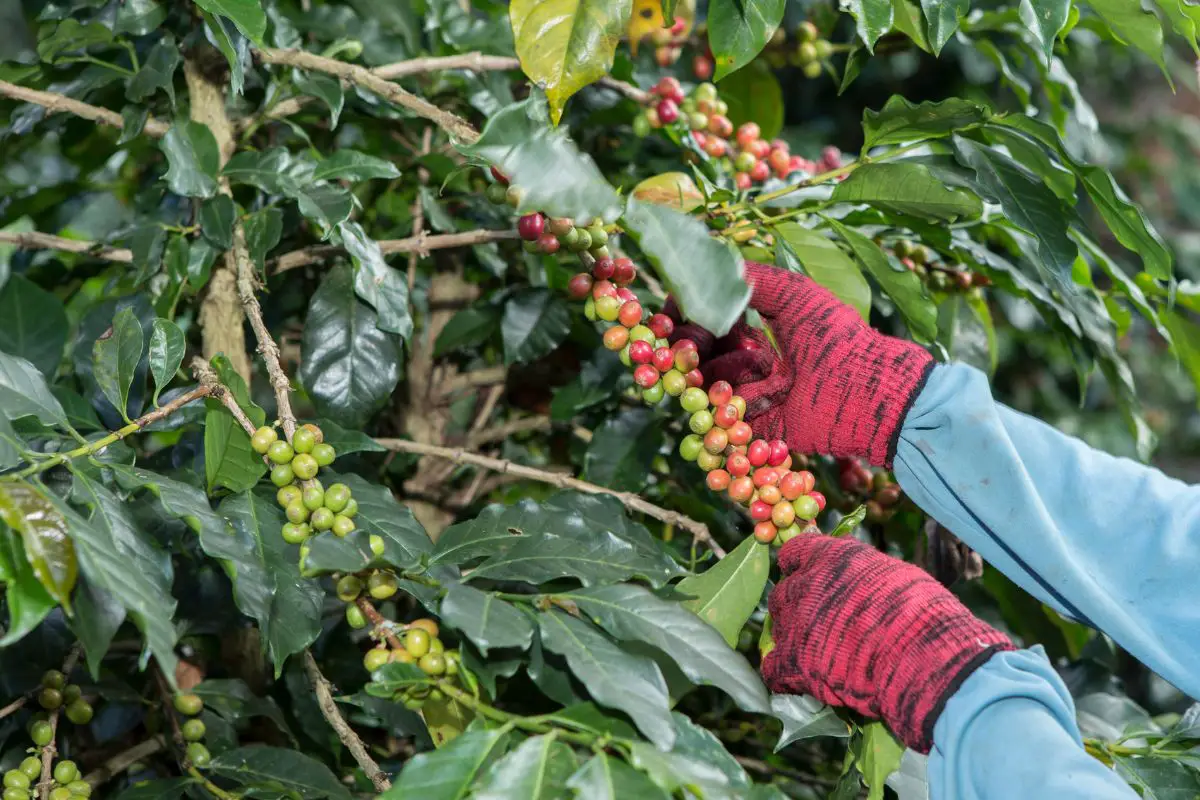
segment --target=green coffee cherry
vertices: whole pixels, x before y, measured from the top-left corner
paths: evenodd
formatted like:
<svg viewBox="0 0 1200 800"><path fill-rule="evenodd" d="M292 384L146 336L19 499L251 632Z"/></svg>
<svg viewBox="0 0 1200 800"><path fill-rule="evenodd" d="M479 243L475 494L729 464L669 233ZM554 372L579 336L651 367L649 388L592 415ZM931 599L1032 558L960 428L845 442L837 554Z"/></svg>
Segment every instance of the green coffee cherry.
<svg viewBox="0 0 1200 800"><path fill-rule="evenodd" d="M270 445L267 454L269 459L276 464L286 464L292 461L295 454L291 445L285 441L277 440Z"/></svg>
<svg viewBox="0 0 1200 800"><path fill-rule="evenodd" d="M57 689L51 688L43 688L38 695L38 699L39 705L48 710L52 710L61 707L63 700L62 692Z"/></svg>
<svg viewBox="0 0 1200 800"><path fill-rule="evenodd" d="M203 709L204 704L202 698L195 694L189 693L179 694L174 697L173 704L176 711L186 716L197 716Z"/></svg>
<svg viewBox="0 0 1200 800"><path fill-rule="evenodd" d="M694 413L708 408L708 400L707 393L697 387L690 387L683 392L680 399L680 404L684 410L690 413Z"/></svg>
<svg viewBox="0 0 1200 800"><path fill-rule="evenodd" d="M16 768L5 773L3 777L3 784L5 788L28 789L31 783L31 778Z"/></svg>
<svg viewBox="0 0 1200 800"><path fill-rule="evenodd" d="M309 510L301 501L288 506L285 513L287 518L291 523L298 524L306 522L309 516Z"/></svg>
<svg viewBox="0 0 1200 800"><path fill-rule="evenodd" d="M363 663L365 669L369 672L374 672L390 661L390 654L386 649L380 648L376 648L369 651L364 658Z"/></svg>
<svg viewBox="0 0 1200 800"><path fill-rule="evenodd" d="M411 629L405 634L404 647L409 653L416 658L420 658L429 653L432 638L427 631L420 629Z"/></svg>
<svg viewBox="0 0 1200 800"><path fill-rule="evenodd" d="M291 445L296 453L311 453L317 442L315 434L310 430L304 428L300 428L295 431L292 438Z"/></svg>
<svg viewBox="0 0 1200 800"><path fill-rule="evenodd" d="M320 443L314 446L311 453L316 460L319 466L323 467L331 465L334 461L336 457L335 449L329 444Z"/></svg>
<svg viewBox="0 0 1200 800"><path fill-rule="evenodd" d="M446 670L446 662L444 658L441 654L430 652L420 658L418 662L419 668L428 675L435 676L443 674Z"/></svg>
<svg viewBox="0 0 1200 800"><path fill-rule="evenodd" d="M45 720L39 720L34 722L30 729L30 736L35 745L39 747L43 747L49 744L53 737L53 730L49 722Z"/></svg>
<svg viewBox="0 0 1200 800"><path fill-rule="evenodd" d="M204 768L208 766L211 761L211 755L208 749L201 743L197 742L193 742L188 745L186 750L187 760L198 768Z"/></svg>
<svg viewBox="0 0 1200 800"><path fill-rule="evenodd" d="M358 508L358 502L353 498L351 498L343 509L337 513L348 518L352 518L357 514Z"/></svg>
<svg viewBox="0 0 1200 800"><path fill-rule="evenodd" d="M193 742L199 741L203 739L206 733L206 727L204 722L199 719L189 719L182 725L181 732L186 741Z"/></svg>
<svg viewBox="0 0 1200 800"><path fill-rule="evenodd" d="M77 766L74 761L68 760L62 760L55 765L53 771L53 776L56 781L62 784L68 784L78 779L80 773Z"/></svg>
<svg viewBox="0 0 1200 800"><path fill-rule="evenodd" d="M22 761L18 769L32 779L40 778L41 770L41 762L39 758L35 756L29 756Z"/></svg>
<svg viewBox="0 0 1200 800"><path fill-rule="evenodd" d="M70 783L67 787L75 797L90 798L92 791L91 786L86 781L78 780Z"/></svg>
<svg viewBox="0 0 1200 800"><path fill-rule="evenodd" d="M271 446L277 441L278 437L276 431L270 427L264 426L257 429L251 437L252 448L259 454L267 454Z"/></svg>
<svg viewBox="0 0 1200 800"><path fill-rule="evenodd" d="M374 556L382 556L386 550L386 543L382 537L371 533L369 540L369 546ZM335 527L339 518L343 518L350 519L342 514L335 518Z"/></svg>
<svg viewBox="0 0 1200 800"><path fill-rule="evenodd" d="M294 481L295 475L290 464L279 464L272 468L270 475L271 481L277 486L282 487L286 486Z"/></svg>
<svg viewBox="0 0 1200 800"><path fill-rule="evenodd" d="M49 800L75 800L73 795L68 787L64 786L53 788L49 795Z"/></svg>
<svg viewBox="0 0 1200 800"><path fill-rule="evenodd" d="M49 688L61 690L66 684L66 676L60 670L49 670L41 677L41 685L45 688Z"/></svg>
<svg viewBox="0 0 1200 800"><path fill-rule="evenodd" d="M28 789L5 788L2 795L3 800L29 800L30 794Z"/></svg>
<svg viewBox="0 0 1200 800"><path fill-rule="evenodd" d="M296 477L302 480L308 480L315 477L319 469L319 465L311 454L301 454L295 456L292 460L291 465Z"/></svg>
<svg viewBox="0 0 1200 800"><path fill-rule="evenodd" d="M368 622L362 611L357 605L347 604L345 615L347 623L354 629L361 629L366 627Z"/></svg>
<svg viewBox="0 0 1200 800"><path fill-rule="evenodd" d="M302 500L302 493L299 487L292 485L285 485L278 490L276 497L278 504L285 509L293 503Z"/></svg>
<svg viewBox="0 0 1200 800"><path fill-rule="evenodd" d="M338 580L336 587L337 597L344 602L352 602L361 594L363 587L363 583L357 576L351 575L345 575Z"/></svg>
<svg viewBox="0 0 1200 800"><path fill-rule="evenodd" d="M311 513L310 524L315 531L324 531L329 530L332 526L336 515L329 508L320 508Z"/></svg>
<svg viewBox="0 0 1200 800"><path fill-rule="evenodd" d="M349 502L351 498L351 490L344 484L339 483L331 485L326 491L324 498L324 506L335 513L341 513Z"/></svg>
<svg viewBox="0 0 1200 800"><path fill-rule="evenodd" d="M63 701L67 704L74 702L82 697L82 692L79 686L74 684L68 684L63 690Z"/></svg>
<svg viewBox="0 0 1200 800"><path fill-rule="evenodd" d="M334 534L340 538L349 535L356 527L353 521L349 518L342 515L335 515L334 521L331 529Z"/></svg>
<svg viewBox="0 0 1200 800"><path fill-rule="evenodd" d="M398 589L398 582L396 576L390 572L382 571L378 571L373 573L368 579L368 592L374 599L381 600L389 598L395 594Z"/></svg>
<svg viewBox="0 0 1200 800"><path fill-rule="evenodd" d="M92 706L86 701L82 699L78 699L66 706L65 713L69 721L77 725L86 725L92 720L94 713Z"/></svg>
<svg viewBox="0 0 1200 800"><path fill-rule="evenodd" d="M309 510L315 510L325 505L325 493L320 486L314 485L304 488L302 495L302 501L304 506Z"/></svg>
<svg viewBox="0 0 1200 800"><path fill-rule="evenodd" d="M299 545L306 541L311 534L311 529L309 525L305 523L297 524L289 522L283 525L282 530L282 538L289 544Z"/></svg>

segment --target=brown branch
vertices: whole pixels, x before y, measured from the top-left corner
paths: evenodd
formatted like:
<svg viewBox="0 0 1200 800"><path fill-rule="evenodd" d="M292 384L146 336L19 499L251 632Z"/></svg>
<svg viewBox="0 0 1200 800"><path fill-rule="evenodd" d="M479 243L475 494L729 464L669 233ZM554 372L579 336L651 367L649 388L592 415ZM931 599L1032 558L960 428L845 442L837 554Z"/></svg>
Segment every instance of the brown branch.
<svg viewBox="0 0 1200 800"><path fill-rule="evenodd" d="M392 649L401 649L404 645L396 635L391 631L394 623L382 616L367 598L361 596L356 599L356 604L374 628L387 642Z"/></svg>
<svg viewBox="0 0 1200 800"><path fill-rule="evenodd" d="M468 437L468 446L473 448L483 444L506 439L514 435L531 432L545 431L552 428L553 422L548 416L531 416L518 419L490 428L472 432Z"/></svg>
<svg viewBox="0 0 1200 800"><path fill-rule="evenodd" d="M110 261L126 263L132 263L132 253L130 249L111 247L97 242L76 240L39 232L16 233L12 232L0 232L0 243L12 244L20 249L51 249L87 255Z"/></svg>
<svg viewBox="0 0 1200 800"><path fill-rule="evenodd" d="M429 171L422 165L417 167L420 187L413 202L412 211L413 220L412 229L413 238L419 241L424 235L424 228L425 220L424 215L422 191L429 179ZM414 290L417 266L420 255L418 251L414 250L409 253L407 273L407 284L410 297ZM432 142L432 128L426 126L422 136L422 146L418 157L424 157L430 153Z"/></svg>
<svg viewBox="0 0 1200 800"><path fill-rule="evenodd" d="M57 732L57 725L63 706L61 705L49 713L49 721L51 728L51 736L49 741L41 750L41 775L36 787L37 794L40 800L48 800L50 793L54 786L53 771L53 763L58 751L56 742ZM76 643L71 649L65 659L61 670L64 675L69 677L77 662L81 652L81 646Z"/></svg>
<svg viewBox="0 0 1200 800"><path fill-rule="evenodd" d="M442 398L460 390L492 385L505 382L507 375L507 368L502 366L484 368L451 376L440 383L435 394Z"/></svg>
<svg viewBox="0 0 1200 800"><path fill-rule="evenodd" d="M168 745L164 736L158 735L137 744L130 748L116 754L104 762L98 767L84 776L83 780L94 789L123 772L134 764L165 749Z"/></svg>
<svg viewBox="0 0 1200 800"><path fill-rule="evenodd" d="M29 696L26 695L11 702L0 710L0 719L2 719L21 709L29 700Z"/></svg>
<svg viewBox="0 0 1200 800"><path fill-rule="evenodd" d="M360 87L379 95L393 104L401 106L434 123L462 142L473 143L479 138L479 132L465 120L454 114L441 109L424 99L412 94L398 85L379 77L366 68L295 49L283 49L264 48L253 51L263 63L290 66L326 73L349 81Z"/></svg>
<svg viewBox="0 0 1200 800"><path fill-rule="evenodd" d="M467 246L514 239L519 237L515 230L494 231L490 230L473 230L451 234L429 235L422 233L410 238L394 240L381 240L377 242L383 254L416 253L422 257L434 250ZM275 259L269 270L274 274L320 262L330 257L344 252L342 247L330 245L315 245L286 253Z"/></svg>
<svg viewBox="0 0 1200 800"><path fill-rule="evenodd" d="M459 464L469 464L498 472L590 494L600 494L612 496L618 500L627 508L689 531L695 539L707 545L718 558L724 557L725 551L715 540L705 524L677 512L654 505L634 493L615 490L571 477L501 459L494 458L462 449L436 446L400 439L375 439L377 443L390 450L443 458Z"/></svg>
<svg viewBox="0 0 1200 800"><path fill-rule="evenodd" d="M207 388L211 396L218 400L226 407L247 433L252 435L257 428L240 406L227 387L220 383L216 374L203 358L197 357L192 360L192 374L203 387Z"/></svg>
<svg viewBox="0 0 1200 800"><path fill-rule="evenodd" d="M121 115L108 109L88 104L57 93L42 91L20 86L0 80L0 95L42 106L50 113L67 112L103 125L123 130L124 124ZM153 118L147 118L142 131L151 137L159 138L165 135L170 129L169 125Z"/></svg>
<svg viewBox="0 0 1200 800"><path fill-rule="evenodd" d="M321 672L310 651L304 650L304 667L315 692L322 714L372 783L377 791L382 792L387 791L391 786L391 782L368 753L363 741L347 723L340 713L333 698L329 682Z"/></svg>

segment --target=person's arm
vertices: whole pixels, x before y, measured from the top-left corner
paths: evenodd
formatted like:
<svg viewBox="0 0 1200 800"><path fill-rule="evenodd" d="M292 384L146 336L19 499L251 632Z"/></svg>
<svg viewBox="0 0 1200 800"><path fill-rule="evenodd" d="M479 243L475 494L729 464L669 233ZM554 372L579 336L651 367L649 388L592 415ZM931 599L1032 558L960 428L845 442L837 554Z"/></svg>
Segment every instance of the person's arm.
<svg viewBox="0 0 1200 800"><path fill-rule="evenodd" d="M934 745L928 757L927 776L932 800L1046 800L1077 797L1095 800L1125 800L1139 796L1114 772L1084 752L1069 693L1039 648L997 653L969 676L948 700L934 728Z"/></svg>
<svg viewBox="0 0 1200 800"><path fill-rule="evenodd" d="M1068 615L1101 630L1183 692L1200 698L1200 602L1196 573L1200 568L1200 487L1191 487L1141 464L1097 451L1041 422L993 402L986 376L969 366L941 365L933 370L904 419L895 451L894 470L901 487L917 504L1027 591Z"/></svg>

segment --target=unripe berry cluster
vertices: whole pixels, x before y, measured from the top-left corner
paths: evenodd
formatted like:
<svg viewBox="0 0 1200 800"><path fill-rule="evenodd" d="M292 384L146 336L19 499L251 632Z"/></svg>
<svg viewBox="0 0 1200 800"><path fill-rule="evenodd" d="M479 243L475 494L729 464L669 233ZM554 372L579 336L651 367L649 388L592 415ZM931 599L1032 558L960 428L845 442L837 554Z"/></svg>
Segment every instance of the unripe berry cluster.
<svg viewBox="0 0 1200 800"><path fill-rule="evenodd" d="M42 677L36 700L44 711L34 714L27 729L35 747L44 748L51 744L54 734L54 728L46 712L60 711L70 722L81 725L89 724L93 716L93 707L83 698L80 686L67 683L67 676L59 670L48 670ZM31 755L21 762L19 766L4 773L2 800L28 800L35 795L42 768L39 756ZM72 760L59 760L52 765L52 785L47 796L53 800L75 800L91 796L91 786L80 779L80 771Z"/></svg>
<svg viewBox="0 0 1200 800"><path fill-rule="evenodd" d="M428 618L422 618L406 624L399 648L389 648L387 641L382 641L364 656L364 667L371 673L388 663L403 663L414 664L431 678L453 678L459 674L461 655L457 649L447 649L439 636L439 627L436 621ZM443 693L435 688L427 686L413 686L398 694L397 698L410 710L417 710L428 700L443 700Z"/></svg>
<svg viewBox="0 0 1200 800"><path fill-rule="evenodd" d="M194 693L180 693L173 698L173 705L176 712L187 719L180 725L180 733L186 744L186 756L188 761L198 768L205 768L211 761L211 754L203 742L206 732L206 727L203 721L198 718L204 707L203 699Z"/></svg>
<svg viewBox="0 0 1200 800"><path fill-rule="evenodd" d="M904 239L900 239L891 243L890 249L906 268L919 276L931 289L949 292L965 292L977 287L984 287L990 285L990 279L981 273L973 273L960 264L946 264L936 260L937 254L924 245Z"/></svg>
<svg viewBox="0 0 1200 800"><path fill-rule="evenodd" d="M839 487L848 497L847 510L861 502L865 502L867 519L872 522L884 522L891 518L903 497L901 488L886 470L873 470L857 459L838 459Z"/></svg>
<svg viewBox="0 0 1200 800"><path fill-rule="evenodd" d="M777 29L764 54L769 65L775 68L780 68L789 65L800 68L806 78L815 79L821 75L824 63L828 61L834 50L832 43L825 39L821 38L819 30L815 24L807 20L798 24L793 37L788 37L783 28Z"/></svg>
<svg viewBox="0 0 1200 800"><path fill-rule="evenodd" d="M271 480L279 488L276 497L289 521L282 526L282 536L288 543L301 545L303 557L305 543L315 533L331 530L341 538L355 530L354 517L357 513L358 505L348 486L338 483L326 489L316 477L320 468L330 466L337 456L332 446L324 442L322 430L314 424L305 424L295 431L290 443L279 438L274 428L265 426L257 429L251 438L252 448L272 461Z"/></svg>
<svg viewBox="0 0 1200 800"><path fill-rule="evenodd" d="M3 800L27 800L34 796L41 774L42 766L41 759L32 755L27 757L15 768L4 773L3 780ZM52 785L48 794L49 800L77 800L90 797L92 789L86 781L81 780L81 774L74 761L64 759L55 762L52 769Z"/></svg>

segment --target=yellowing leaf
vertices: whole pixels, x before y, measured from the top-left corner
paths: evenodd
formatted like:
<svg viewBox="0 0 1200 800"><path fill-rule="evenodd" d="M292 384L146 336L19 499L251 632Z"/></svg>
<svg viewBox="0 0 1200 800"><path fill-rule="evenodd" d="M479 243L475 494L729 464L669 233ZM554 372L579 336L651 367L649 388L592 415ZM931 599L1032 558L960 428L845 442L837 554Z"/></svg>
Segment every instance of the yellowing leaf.
<svg viewBox="0 0 1200 800"><path fill-rule="evenodd" d="M689 174L681 172L667 172L645 179L634 188L633 196L642 201L672 207L684 212L689 212L704 204L704 198Z"/></svg>
<svg viewBox="0 0 1200 800"><path fill-rule="evenodd" d="M53 598L70 611L70 596L76 582L78 567L74 544L68 534L66 521L41 490L26 482L0 484L0 519L22 537L26 557L37 579Z"/></svg>
<svg viewBox="0 0 1200 800"><path fill-rule="evenodd" d="M558 124L565 103L576 91L605 75L611 67L617 43L629 19L632 0L513 0L509 13L517 54L526 75L546 91L552 123Z"/></svg>

